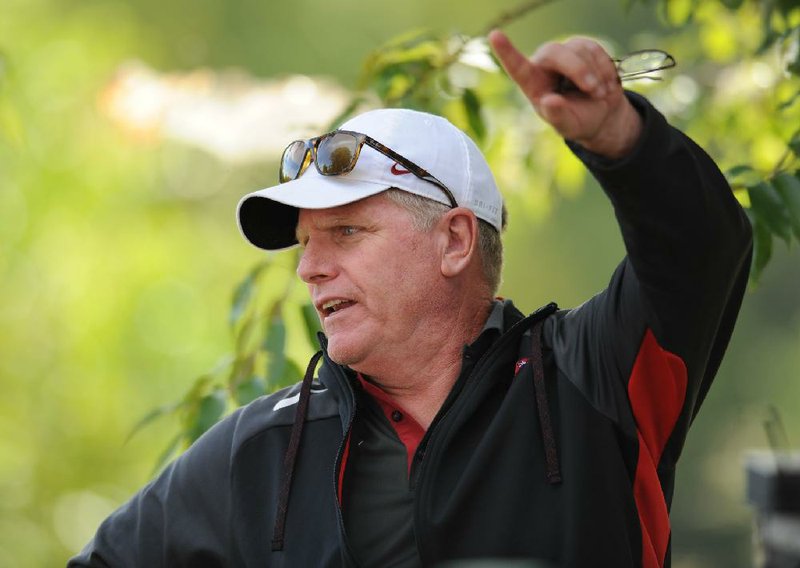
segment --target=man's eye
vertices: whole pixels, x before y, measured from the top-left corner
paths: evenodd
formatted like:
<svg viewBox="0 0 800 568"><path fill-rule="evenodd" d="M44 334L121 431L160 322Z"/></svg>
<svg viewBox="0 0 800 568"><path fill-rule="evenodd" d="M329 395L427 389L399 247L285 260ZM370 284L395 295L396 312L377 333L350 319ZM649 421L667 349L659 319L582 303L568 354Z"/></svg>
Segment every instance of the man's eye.
<svg viewBox="0 0 800 568"><path fill-rule="evenodd" d="M358 228L353 226L344 226L340 228L340 231L343 236L351 236L357 233L358 232Z"/></svg>

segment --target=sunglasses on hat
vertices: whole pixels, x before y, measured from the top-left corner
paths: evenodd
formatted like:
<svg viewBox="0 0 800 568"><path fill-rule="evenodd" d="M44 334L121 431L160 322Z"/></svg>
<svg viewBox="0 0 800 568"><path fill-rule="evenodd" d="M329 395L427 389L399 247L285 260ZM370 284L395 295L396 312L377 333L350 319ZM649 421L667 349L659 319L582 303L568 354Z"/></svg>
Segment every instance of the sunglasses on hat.
<svg viewBox="0 0 800 568"><path fill-rule="evenodd" d="M446 194L452 208L456 208L458 204L451 191L440 181L424 169L365 134L344 130L339 130L306 140L298 140L289 144L282 154L278 182L283 183L299 178L313 161L319 174L326 176L335 176L349 173L354 169L364 143L404 167L414 175L437 186Z"/></svg>

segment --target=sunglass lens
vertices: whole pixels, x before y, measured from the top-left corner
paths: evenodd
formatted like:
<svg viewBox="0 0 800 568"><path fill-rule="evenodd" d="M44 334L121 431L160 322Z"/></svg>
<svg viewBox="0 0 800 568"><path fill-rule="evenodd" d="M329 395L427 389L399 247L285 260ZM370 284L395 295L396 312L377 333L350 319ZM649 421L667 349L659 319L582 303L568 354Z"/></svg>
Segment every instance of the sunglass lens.
<svg viewBox="0 0 800 568"><path fill-rule="evenodd" d="M301 141L295 141L288 146L284 152L282 157L279 176L279 182L282 183L296 179L301 172L306 157L307 149L305 143Z"/></svg>
<svg viewBox="0 0 800 568"><path fill-rule="evenodd" d="M353 169L357 157L358 143L358 139L351 134L339 132L335 132L319 141L316 151L316 162L318 170L324 175L338 175L347 173Z"/></svg>

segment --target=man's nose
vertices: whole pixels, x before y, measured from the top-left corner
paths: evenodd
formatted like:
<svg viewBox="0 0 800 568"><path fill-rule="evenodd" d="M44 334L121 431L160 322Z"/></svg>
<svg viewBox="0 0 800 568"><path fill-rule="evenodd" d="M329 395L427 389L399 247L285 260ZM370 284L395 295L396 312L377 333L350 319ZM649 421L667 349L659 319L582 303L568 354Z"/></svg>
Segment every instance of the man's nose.
<svg viewBox="0 0 800 568"><path fill-rule="evenodd" d="M317 283L323 280L331 278L335 275L335 264L333 255L321 245L317 243L313 243L309 240L303 250L297 268L297 273L301 280L308 284Z"/></svg>

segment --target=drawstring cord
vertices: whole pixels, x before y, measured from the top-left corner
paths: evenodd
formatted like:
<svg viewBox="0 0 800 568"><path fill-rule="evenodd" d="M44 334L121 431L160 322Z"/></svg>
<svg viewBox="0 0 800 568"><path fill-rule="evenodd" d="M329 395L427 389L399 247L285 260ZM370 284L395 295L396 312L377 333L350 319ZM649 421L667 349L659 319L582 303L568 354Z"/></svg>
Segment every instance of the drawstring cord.
<svg viewBox="0 0 800 568"><path fill-rule="evenodd" d="M278 499L275 524L272 542L272 551L279 551L283 550L286 519L294 469L307 413L314 373L318 362L322 355L322 351L318 351L310 360L302 383L296 412L288 446L284 460L284 468L281 488Z"/></svg>
<svg viewBox="0 0 800 568"><path fill-rule="evenodd" d="M556 442L551 423L546 390L541 343L541 332L544 320L539 320L532 329L532 357L535 395L545 452L546 470L546 477L549 484L556 484L561 482L561 477Z"/></svg>

